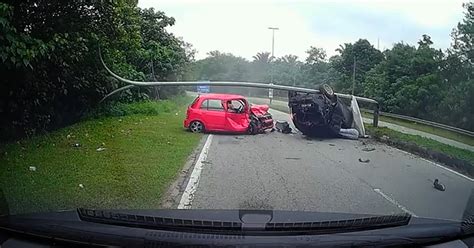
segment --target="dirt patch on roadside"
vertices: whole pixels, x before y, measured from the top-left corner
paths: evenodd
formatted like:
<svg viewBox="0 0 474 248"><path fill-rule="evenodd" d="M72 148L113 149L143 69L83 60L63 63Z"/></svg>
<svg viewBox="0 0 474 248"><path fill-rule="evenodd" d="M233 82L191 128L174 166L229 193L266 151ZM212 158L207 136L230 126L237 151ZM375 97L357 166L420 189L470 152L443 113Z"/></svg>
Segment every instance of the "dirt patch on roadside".
<svg viewBox="0 0 474 248"><path fill-rule="evenodd" d="M186 188L187 182L189 181L189 177L192 172L194 168L195 163L198 158L201 151L207 138L207 135L204 135L200 141L198 145L189 156L186 163L180 171L176 178L173 182L168 188L166 192L161 199L160 208L165 209L177 209L182 195Z"/></svg>
<svg viewBox="0 0 474 248"><path fill-rule="evenodd" d="M441 163L446 166L456 171L474 178L474 165L468 161L453 157L444 153L425 148L418 145L413 142L409 142L390 137L383 135L374 135L372 132L372 139L411 153L427 159Z"/></svg>

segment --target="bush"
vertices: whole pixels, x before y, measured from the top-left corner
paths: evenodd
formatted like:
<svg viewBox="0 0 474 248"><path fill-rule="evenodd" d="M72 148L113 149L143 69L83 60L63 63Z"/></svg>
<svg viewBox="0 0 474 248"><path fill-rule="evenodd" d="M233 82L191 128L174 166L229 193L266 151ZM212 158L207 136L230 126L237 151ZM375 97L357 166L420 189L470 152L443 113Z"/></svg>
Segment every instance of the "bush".
<svg viewBox="0 0 474 248"><path fill-rule="evenodd" d="M97 118L103 116L112 116L116 117L123 116L138 114L143 115L157 115L163 113L169 113L176 109L178 105L182 104L186 100L185 97L176 97L175 99L171 100L145 101L135 102L131 103L127 103L115 102L104 105L93 110L86 115L86 119L91 118Z"/></svg>

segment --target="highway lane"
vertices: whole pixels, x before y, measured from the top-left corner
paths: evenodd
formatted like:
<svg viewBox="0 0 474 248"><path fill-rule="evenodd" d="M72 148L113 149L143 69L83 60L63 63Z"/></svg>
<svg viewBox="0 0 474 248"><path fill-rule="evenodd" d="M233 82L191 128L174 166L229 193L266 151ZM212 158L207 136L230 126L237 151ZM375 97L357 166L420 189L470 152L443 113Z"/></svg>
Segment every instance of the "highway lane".
<svg viewBox="0 0 474 248"><path fill-rule="evenodd" d="M337 139L326 140L314 139L310 140L298 133L292 134L283 134L275 132L259 135L224 135L214 134L206 159L203 164L198 185L190 208L201 209L263 209L384 214L399 213L405 211L418 216L448 219L461 219L465 207L474 185L472 180L453 173L426 160L380 143L373 143L369 140L356 141ZM435 177L447 186L446 192L437 191L432 186ZM289 120L289 115L279 111L271 110L275 120ZM371 159L368 163L359 163L359 159ZM363 151L362 148L375 148L375 151Z"/></svg>

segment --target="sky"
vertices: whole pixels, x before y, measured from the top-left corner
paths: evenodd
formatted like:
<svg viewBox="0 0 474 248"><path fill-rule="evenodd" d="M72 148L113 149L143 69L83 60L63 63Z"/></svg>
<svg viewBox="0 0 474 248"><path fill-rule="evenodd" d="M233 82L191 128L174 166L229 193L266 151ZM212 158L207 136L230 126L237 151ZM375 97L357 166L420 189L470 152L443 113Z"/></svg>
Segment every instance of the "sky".
<svg viewBox="0 0 474 248"><path fill-rule="evenodd" d="M175 25L166 29L170 32L192 44L197 51L196 59L204 59L209 51L217 50L250 59L258 52L272 52L272 31L267 27L278 27L275 36L274 51L276 57L290 54L297 55L301 61L306 58L306 52L311 46L320 47L326 50L328 56L337 55L335 49L345 43L352 43L361 38L369 40L376 48L383 50L392 47L394 43L402 41L406 43L415 45L424 33L430 35L435 47L445 50L451 42L450 32L463 18L462 0L424 0L420 1L398 0L349 0L345 1L339 0L273 0L239 0L139 0L138 7L145 8L153 7L176 19Z"/></svg>

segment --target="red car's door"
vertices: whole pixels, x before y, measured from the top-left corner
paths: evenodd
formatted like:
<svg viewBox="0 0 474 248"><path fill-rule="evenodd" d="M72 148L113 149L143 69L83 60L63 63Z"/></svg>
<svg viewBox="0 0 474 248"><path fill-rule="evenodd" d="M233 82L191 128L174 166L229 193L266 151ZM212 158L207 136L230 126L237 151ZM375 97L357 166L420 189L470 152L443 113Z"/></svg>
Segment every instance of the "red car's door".
<svg viewBox="0 0 474 248"><path fill-rule="evenodd" d="M249 111L247 102L243 99L238 99L234 100L226 102L226 126L227 130L235 132L244 132L248 130L249 122L249 116L248 111Z"/></svg>
<svg viewBox="0 0 474 248"><path fill-rule="evenodd" d="M201 110L201 118L204 124L206 130L215 130L220 131L225 130L225 112L222 101L218 99L208 99L203 101L200 108Z"/></svg>

